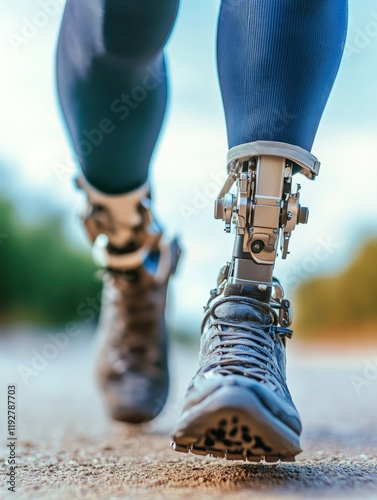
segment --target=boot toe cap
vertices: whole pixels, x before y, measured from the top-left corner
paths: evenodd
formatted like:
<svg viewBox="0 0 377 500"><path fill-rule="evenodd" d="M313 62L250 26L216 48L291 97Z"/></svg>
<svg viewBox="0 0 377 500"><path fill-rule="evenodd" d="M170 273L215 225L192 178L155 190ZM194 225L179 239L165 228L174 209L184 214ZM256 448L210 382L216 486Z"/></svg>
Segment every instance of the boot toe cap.
<svg viewBox="0 0 377 500"><path fill-rule="evenodd" d="M162 410L166 402L168 391L168 380L152 380L141 374L128 374L115 380L108 380L103 386L104 396L111 415L113 419L120 421L132 423L141 423L149 421L155 418Z"/></svg>

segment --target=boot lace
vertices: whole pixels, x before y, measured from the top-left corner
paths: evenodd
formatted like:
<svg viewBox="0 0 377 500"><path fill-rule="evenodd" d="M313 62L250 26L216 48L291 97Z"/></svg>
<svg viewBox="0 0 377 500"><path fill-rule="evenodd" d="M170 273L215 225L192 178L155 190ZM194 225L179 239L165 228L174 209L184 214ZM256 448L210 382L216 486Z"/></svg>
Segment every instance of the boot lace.
<svg viewBox="0 0 377 500"><path fill-rule="evenodd" d="M276 335L288 333L287 329L279 328L276 312L270 305L249 297L229 296L220 300L210 309L211 325L215 329L210 339L215 340L216 336L219 340L207 355L216 360L204 370L226 375L237 374L264 382L268 381L276 387L280 387L285 384L285 379L278 361L275 350ZM230 302L248 305L253 308L269 315L271 319L268 323L264 324L256 322L245 322L227 321L216 317L216 309L222 304Z"/></svg>

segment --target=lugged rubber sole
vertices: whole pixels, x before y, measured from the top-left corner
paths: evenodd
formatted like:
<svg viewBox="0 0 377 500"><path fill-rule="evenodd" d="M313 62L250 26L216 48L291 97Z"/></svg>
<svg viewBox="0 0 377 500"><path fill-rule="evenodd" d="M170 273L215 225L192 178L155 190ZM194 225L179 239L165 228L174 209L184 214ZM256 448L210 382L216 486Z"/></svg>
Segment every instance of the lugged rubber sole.
<svg viewBox="0 0 377 500"><path fill-rule="evenodd" d="M297 454L301 452L299 437L296 433L277 418L263 405L255 394L245 388L234 386L226 386L217 390L200 403L196 405L182 415L177 424L172 439L171 447L176 451L223 458L230 460L245 460L253 462L259 462L263 459L267 462L288 461L294 461Z"/></svg>

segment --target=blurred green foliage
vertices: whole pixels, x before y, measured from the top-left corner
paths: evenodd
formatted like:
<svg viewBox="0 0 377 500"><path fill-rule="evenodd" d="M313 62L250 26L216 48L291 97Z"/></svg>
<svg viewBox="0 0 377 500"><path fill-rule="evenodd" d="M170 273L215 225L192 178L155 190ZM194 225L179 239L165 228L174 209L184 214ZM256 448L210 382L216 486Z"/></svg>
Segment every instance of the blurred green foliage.
<svg viewBox="0 0 377 500"><path fill-rule="evenodd" d="M57 216L47 219L37 225L29 226L22 222L10 201L0 198L0 324L14 323L19 324L25 323L51 327L59 327L69 321L78 319L76 313L77 307L88 297L97 297L100 290L100 281L96 276L96 268L89 255L71 246L64 235L62 218Z"/></svg>
<svg viewBox="0 0 377 500"><path fill-rule="evenodd" d="M377 281L377 239L375 238L366 242L349 266L340 274L311 279L306 281L298 288L295 299L297 315L295 326L300 333L319 336L339 333L343 335L373 333L377 331L377 294L375 288Z"/></svg>

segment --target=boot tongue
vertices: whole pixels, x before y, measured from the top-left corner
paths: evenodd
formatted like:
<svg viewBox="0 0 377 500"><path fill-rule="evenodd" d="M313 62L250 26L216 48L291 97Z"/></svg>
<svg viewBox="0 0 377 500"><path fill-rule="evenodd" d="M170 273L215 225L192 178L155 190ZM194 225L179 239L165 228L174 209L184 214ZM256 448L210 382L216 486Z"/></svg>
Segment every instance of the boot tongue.
<svg viewBox="0 0 377 500"><path fill-rule="evenodd" d="M262 325L271 324L271 317L267 310L265 310L260 307L242 301L242 297L247 297L252 298L261 302L268 303L268 296L270 292L266 291L260 291L256 287L248 285L241 285L227 284L224 290L224 298L232 296L240 297L239 301L230 300L223 303L216 307L215 315L220 319L228 321L241 322L249 322L258 323Z"/></svg>
<svg viewBox="0 0 377 500"><path fill-rule="evenodd" d="M249 322L263 324L265 323L266 315L260 311L250 305L230 301L219 305L216 309L215 314L218 319L225 320L229 322L241 323L245 322Z"/></svg>
<svg viewBox="0 0 377 500"><path fill-rule="evenodd" d="M272 287L267 287L266 290L260 290L257 286L253 285L245 285L239 284L227 283L224 290L224 296L228 296L233 295L249 297L268 304L270 301L272 291Z"/></svg>

